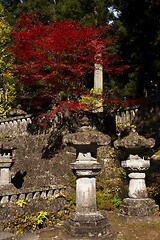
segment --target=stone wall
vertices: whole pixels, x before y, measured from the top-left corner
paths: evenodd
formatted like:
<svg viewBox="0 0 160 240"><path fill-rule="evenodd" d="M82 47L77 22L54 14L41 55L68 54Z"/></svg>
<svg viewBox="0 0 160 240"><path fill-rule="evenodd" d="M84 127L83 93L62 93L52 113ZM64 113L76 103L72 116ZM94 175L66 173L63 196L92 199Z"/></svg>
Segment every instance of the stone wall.
<svg viewBox="0 0 160 240"><path fill-rule="evenodd" d="M0 121L0 140L1 152L10 151L12 155L13 159L13 164L11 168L11 174L12 182L16 188L24 188L28 187L49 185L62 184L68 184L69 179L72 173L70 169L70 163L75 161L76 157L74 149L68 147L64 148L61 144L61 137L56 127L56 123L59 121L58 116L55 119L56 122L53 122L52 127L46 131L45 129L41 129L37 131L37 126L34 122L34 117L31 115L25 115L27 116L16 117Z"/></svg>

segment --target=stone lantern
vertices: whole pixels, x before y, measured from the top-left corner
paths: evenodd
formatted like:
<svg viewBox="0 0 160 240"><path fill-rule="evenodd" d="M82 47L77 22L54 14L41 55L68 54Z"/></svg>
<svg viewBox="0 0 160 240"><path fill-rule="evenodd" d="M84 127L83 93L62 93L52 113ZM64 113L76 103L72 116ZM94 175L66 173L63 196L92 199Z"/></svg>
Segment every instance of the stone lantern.
<svg viewBox="0 0 160 240"><path fill-rule="evenodd" d="M76 148L76 162L71 164L71 168L77 177L76 184L76 213L71 214L66 224L69 233L74 236L87 237L98 237L98 239L113 239L113 235L110 228L110 225L107 220L107 216L106 212L101 211L97 211L96 200L96 181L95 176L97 176L101 170L102 166L97 160L97 149L99 146L108 145L111 140L110 136L106 135L94 130L90 126L89 128L88 118L84 117L82 120L82 126L79 132L73 134L69 134L63 137L63 143L68 144ZM102 238L104 234L106 238Z"/></svg>
<svg viewBox="0 0 160 240"><path fill-rule="evenodd" d="M148 198L148 195L145 180L145 172L149 169L150 165L150 160L145 160L143 156L145 152L149 149L153 148L155 144L155 140L152 138L147 139L144 137L139 135L134 127L129 135L123 139L119 139L114 142L115 149L119 149L129 158L121 162L121 166L127 170L130 179L129 184L129 190L128 194L129 198L125 198L120 206L120 211L123 216L136 216L140 217L149 216L153 215L159 209L154 200Z"/></svg>
<svg viewBox="0 0 160 240"><path fill-rule="evenodd" d="M11 185L11 179L10 168L12 164L12 158L10 153L3 153L5 154L0 154L0 187L5 187L5 186L7 187Z"/></svg>

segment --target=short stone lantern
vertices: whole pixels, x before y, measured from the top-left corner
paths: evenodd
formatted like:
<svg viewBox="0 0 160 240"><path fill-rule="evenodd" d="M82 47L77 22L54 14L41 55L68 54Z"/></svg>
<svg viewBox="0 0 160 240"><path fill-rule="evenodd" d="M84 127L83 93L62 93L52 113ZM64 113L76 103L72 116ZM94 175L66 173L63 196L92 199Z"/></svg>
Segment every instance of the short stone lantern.
<svg viewBox="0 0 160 240"><path fill-rule="evenodd" d="M63 139L63 143L70 145L76 148L76 162L71 164L71 168L77 177L76 184L76 213L71 214L68 219L66 223L67 232L71 235L77 237L96 237L96 239L113 239L113 235L111 231L110 225L107 219L107 213L104 211L97 211L96 200L96 181L95 177L100 173L102 166L97 160L97 149L99 146L108 145L111 140L110 136L101 133L97 131L92 129L89 125L88 118L84 117L82 120L82 126L79 132L71 134L66 135ZM105 236L105 238L102 237Z"/></svg>
<svg viewBox="0 0 160 240"><path fill-rule="evenodd" d="M0 187L8 187L13 184L11 184L11 179L10 168L12 164L12 158L10 153L8 152L9 153L0 154Z"/></svg>
<svg viewBox="0 0 160 240"><path fill-rule="evenodd" d="M145 172L149 169L150 165L150 160L145 160L143 156L145 152L149 149L153 148L155 144L155 140L152 138L147 139L144 137L139 135L134 127L128 136L121 139L116 140L114 143L115 148L120 150L128 157L127 160L121 162L121 166L127 170L130 179L129 184L129 192L128 194L129 198L125 198L120 206L120 212L121 212L120 216L125 218L132 217L137 217L137 219L141 217L147 217L152 216L160 209L155 203L153 199L148 198L148 195L145 180Z"/></svg>

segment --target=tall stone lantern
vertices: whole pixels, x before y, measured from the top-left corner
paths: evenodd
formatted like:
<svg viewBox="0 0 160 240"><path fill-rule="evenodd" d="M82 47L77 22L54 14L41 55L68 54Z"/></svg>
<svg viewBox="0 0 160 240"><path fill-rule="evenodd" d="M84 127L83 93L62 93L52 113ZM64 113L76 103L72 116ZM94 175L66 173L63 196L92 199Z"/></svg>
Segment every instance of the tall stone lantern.
<svg viewBox="0 0 160 240"><path fill-rule="evenodd" d="M97 211L96 200L96 180L95 178L99 173L102 167L102 166L97 160L97 148L100 146L108 145L111 140L110 136L101 133L97 131L92 129L89 125L88 118L84 117L82 120L82 126L79 132L72 134L65 135L63 139L63 143L70 145L76 148L76 162L71 164L71 168L77 177L76 184L76 213L71 214L66 224L67 229L70 234L77 237L97 237L97 239L113 239L113 235L111 231L110 224L108 223L107 216L106 212L101 211ZM105 238L102 237L105 236Z"/></svg>
<svg viewBox="0 0 160 240"><path fill-rule="evenodd" d="M145 176L146 176L145 172L149 169L150 165L150 160L145 160L143 157L147 150L153 148L155 144L155 140L152 138L147 139L144 137L139 135L134 127L129 135L123 139L119 139L114 142L115 149L120 149L128 159L121 162L121 166L126 169L128 173L128 177L130 178L129 183L129 190L128 194L129 198L125 198L120 206L121 216L125 217L129 217L136 216L140 219L140 217L148 217L153 215L159 208L155 203L153 199L148 198L148 195L145 180Z"/></svg>

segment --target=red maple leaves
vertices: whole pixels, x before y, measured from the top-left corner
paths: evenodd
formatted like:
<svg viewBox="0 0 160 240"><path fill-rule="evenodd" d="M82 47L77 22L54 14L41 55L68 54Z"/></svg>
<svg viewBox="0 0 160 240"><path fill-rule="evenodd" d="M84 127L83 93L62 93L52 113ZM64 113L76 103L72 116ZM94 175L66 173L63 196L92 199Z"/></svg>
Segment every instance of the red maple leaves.
<svg viewBox="0 0 160 240"><path fill-rule="evenodd" d="M103 65L103 69L109 73L114 73L119 74L128 66L119 66L117 63L119 59L117 53L113 51L112 46L117 40L110 36L110 26L106 25L97 27L93 26L90 27L84 26L75 21L69 20L65 20L54 22L50 22L46 25L39 21L37 14L29 13L26 15L22 14L20 20L16 22L16 27L12 32L14 39L14 45L8 49L12 52L15 59L14 72L19 75L19 82L26 86L24 89L24 99L32 99L30 105L37 105L45 103L45 101L49 103L62 91L69 93L69 95L77 95L79 96L84 89L84 76L94 70L94 63L100 63ZM105 37L107 35L110 37Z"/></svg>
<svg viewBox="0 0 160 240"><path fill-rule="evenodd" d="M91 27L82 26L77 22L70 20L64 20L57 22L50 22L46 25L40 22L36 14L28 14L26 15L22 14L19 22L17 22L17 28L12 33L15 39L15 45L10 48L16 61L14 68L16 72L20 77L20 82L26 85L30 85L39 84L37 85L50 90L54 93L60 90L70 91L73 89L82 87L82 80L85 74L94 69L94 63L99 62L103 64L104 70L109 72L116 71L118 75L123 70L123 66L114 68L113 64L118 57L116 53L109 53L107 48L112 42L117 41L111 37L108 38L100 37L110 30L110 27L106 25L98 27L93 26ZM98 53L102 53L102 58L94 58Z"/></svg>

